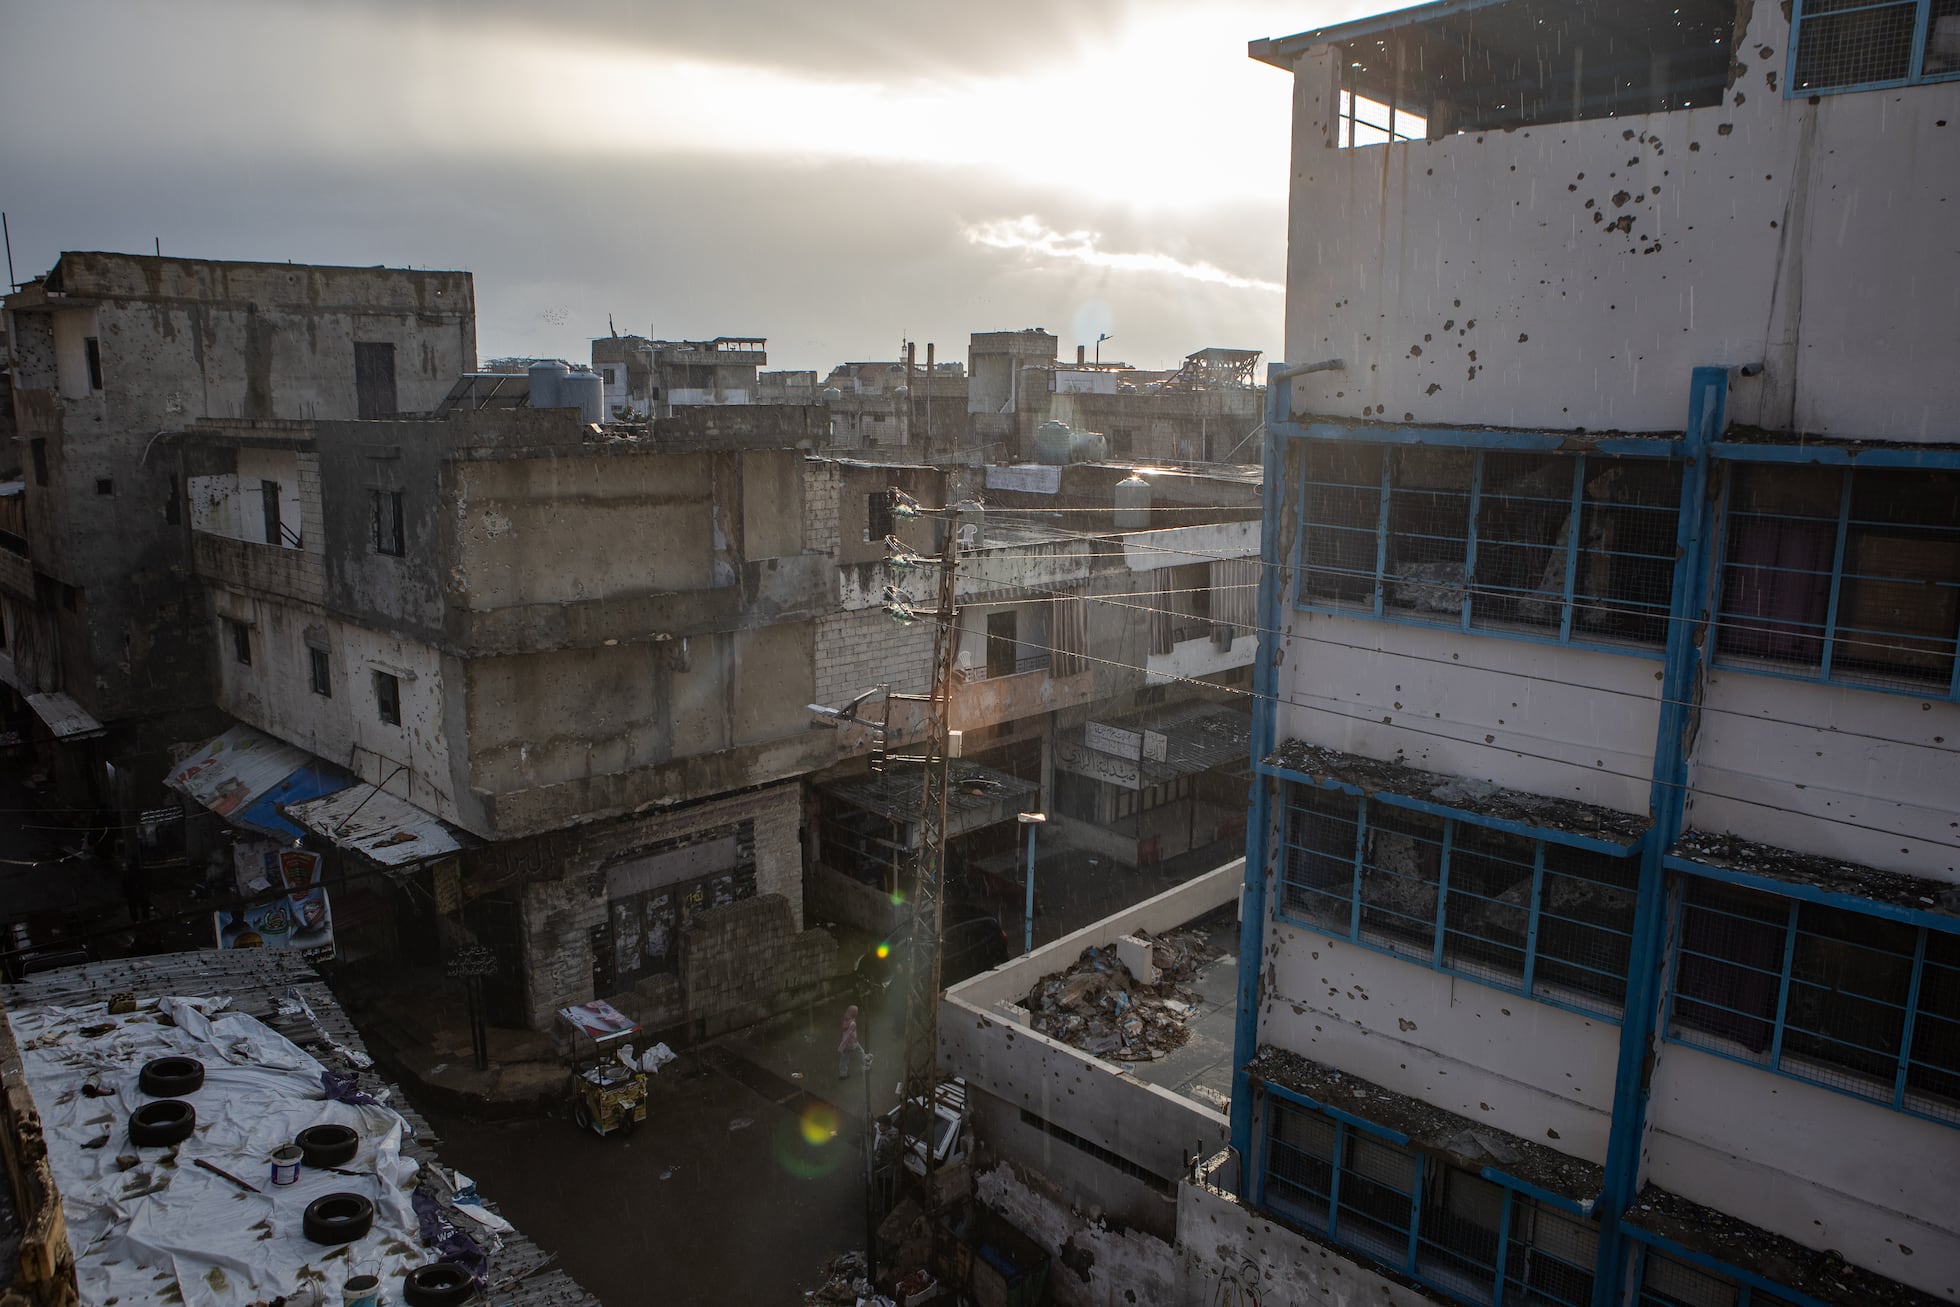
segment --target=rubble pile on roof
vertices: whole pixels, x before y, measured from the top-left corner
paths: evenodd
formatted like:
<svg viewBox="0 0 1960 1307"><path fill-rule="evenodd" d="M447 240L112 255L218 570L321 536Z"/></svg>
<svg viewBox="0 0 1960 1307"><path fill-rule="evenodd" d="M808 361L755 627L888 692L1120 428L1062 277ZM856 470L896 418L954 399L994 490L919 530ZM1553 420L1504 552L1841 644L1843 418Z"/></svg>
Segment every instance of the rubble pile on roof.
<svg viewBox="0 0 1960 1307"><path fill-rule="evenodd" d="M804 1302L815 1304L848 1304L852 1307L869 1301L890 1302L889 1298L871 1298L871 1285L868 1277L865 1254L854 1250L842 1253L830 1260L823 1269L823 1282L819 1288L805 1293Z"/></svg>
<svg viewBox="0 0 1960 1307"><path fill-rule="evenodd" d="M1200 1001L1192 985L1201 966L1212 958L1202 930L1180 929L1154 937L1137 932L1152 945L1152 963L1159 976L1152 984L1138 980L1118 958L1114 948L1088 947L1066 971L1043 978L1025 1000L1033 1029L1109 1061L1153 1061L1184 1044L1190 1035L1187 1023Z"/></svg>

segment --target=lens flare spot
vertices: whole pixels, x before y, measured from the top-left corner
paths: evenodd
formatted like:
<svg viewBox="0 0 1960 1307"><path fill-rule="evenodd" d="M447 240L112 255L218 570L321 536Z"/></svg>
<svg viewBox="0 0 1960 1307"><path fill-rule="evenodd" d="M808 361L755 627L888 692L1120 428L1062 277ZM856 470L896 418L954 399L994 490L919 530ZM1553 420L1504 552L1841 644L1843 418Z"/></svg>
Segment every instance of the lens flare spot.
<svg viewBox="0 0 1960 1307"><path fill-rule="evenodd" d="M891 950L889 943L882 942L877 946L876 953L881 960L886 959L890 956Z"/></svg>
<svg viewBox="0 0 1960 1307"><path fill-rule="evenodd" d="M801 1116L799 1128L802 1139L814 1148L829 1144L837 1134L839 1126L839 1115L827 1105L815 1104L806 1109Z"/></svg>
<svg viewBox="0 0 1960 1307"><path fill-rule="evenodd" d="M889 895L890 903L894 906L902 906L905 901L905 897L902 891L895 890Z"/></svg>

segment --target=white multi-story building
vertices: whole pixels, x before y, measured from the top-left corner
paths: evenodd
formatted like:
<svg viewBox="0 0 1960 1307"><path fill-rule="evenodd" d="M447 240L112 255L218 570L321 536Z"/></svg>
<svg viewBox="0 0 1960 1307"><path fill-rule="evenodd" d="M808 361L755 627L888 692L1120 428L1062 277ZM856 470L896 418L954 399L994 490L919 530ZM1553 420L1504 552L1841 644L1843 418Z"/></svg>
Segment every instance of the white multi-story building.
<svg viewBox="0 0 1960 1307"><path fill-rule="evenodd" d="M1302 1235L1297 1257L1346 1257L1420 1293L1472 1304L1729 1304L1960 1301L1960 370L1960 11L1951 0L1444 0L1251 47L1295 79L1286 360L1271 376L1259 714L1232 1125L1243 1202Z"/></svg>

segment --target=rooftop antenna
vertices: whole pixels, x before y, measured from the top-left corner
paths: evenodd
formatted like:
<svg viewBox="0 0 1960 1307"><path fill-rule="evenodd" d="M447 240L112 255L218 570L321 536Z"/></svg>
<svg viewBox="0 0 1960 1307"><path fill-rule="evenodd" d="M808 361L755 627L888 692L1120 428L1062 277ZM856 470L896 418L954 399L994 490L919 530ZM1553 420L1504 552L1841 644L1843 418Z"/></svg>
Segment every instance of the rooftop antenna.
<svg viewBox="0 0 1960 1307"><path fill-rule="evenodd" d="M160 237L153 237L153 241L155 246L155 252L156 256L160 257Z"/></svg>
<svg viewBox="0 0 1960 1307"><path fill-rule="evenodd" d="M1114 337L1109 333L1102 333L1097 337L1095 352L1095 361L1099 367L1100 361L1100 345L1105 341Z"/></svg>
<svg viewBox="0 0 1960 1307"><path fill-rule="evenodd" d="M15 280L11 252L10 231L7 227L5 213L0 211L0 237L4 237L5 248L8 272L8 282L11 289L18 289L18 284Z"/></svg>

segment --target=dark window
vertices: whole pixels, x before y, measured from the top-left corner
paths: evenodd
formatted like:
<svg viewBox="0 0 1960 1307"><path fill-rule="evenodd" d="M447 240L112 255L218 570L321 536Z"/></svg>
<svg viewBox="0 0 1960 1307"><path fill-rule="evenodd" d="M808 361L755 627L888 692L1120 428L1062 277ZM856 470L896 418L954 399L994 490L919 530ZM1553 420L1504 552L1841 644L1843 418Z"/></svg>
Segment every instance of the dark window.
<svg viewBox="0 0 1960 1307"><path fill-rule="evenodd" d="M112 478L98 478L95 483L96 493L100 496L112 496L114 492L114 484Z"/></svg>
<svg viewBox="0 0 1960 1307"><path fill-rule="evenodd" d="M48 485L48 464L45 438L35 438L30 441L30 452L34 476L36 484L44 487Z"/></svg>
<svg viewBox="0 0 1960 1307"><path fill-rule="evenodd" d="M1850 911L1692 877L1685 881L1676 950L1669 1035L1679 1040L1935 1119L1960 1122L1960 937Z"/></svg>
<svg viewBox="0 0 1960 1307"><path fill-rule="evenodd" d="M1015 672L1019 648L1017 636L1017 614L1012 611L988 614L987 619L987 676L992 677L1010 675Z"/></svg>
<svg viewBox="0 0 1960 1307"><path fill-rule="evenodd" d="M1717 649L1723 660L1750 659L1810 679L1950 694L1955 670L1955 637L1960 628L1960 472L1859 470L1761 465L1734 468L1728 496L1727 537Z"/></svg>
<svg viewBox="0 0 1960 1307"><path fill-rule="evenodd" d="M265 542L276 545L284 543L280 498L280 483L263 479L260 484L261 500Z"/></svg>
<svg viewBox="0 0 1960 1307"><path fill-rule="evenodd" d="M79 608L79 589L72 585L64 583L61 588L61 598L63 607L70 612L77 612Z"/></svg>
<svg viewBox="0 0 1960 1307"><path fill-rule="evenodd" d="M164 515L167 524L176 525L180 524L181 502L177 483L173 477L168 486L164 508Z"/></svg>
<svg viewBox="0 0 1960 1307"><path fill-rule="evenodd" d="M1492 1302L1501 1276L1503 1302L1550 1307L1583 1307L1591 1301L1597 1227L1513 1190L1292 1102L1270 1097L1266 1101L1264 1202L1284 1219L1361 1252L1384 1267L1418 1276L1465 1302Z"/></svg>
<svg viewBox="0 0 1960 1307"><path fill-rule="evenodd" d="M377 489L370 491L373 521L374 547L377 553L396 556L405 555L405 529L403 517L403 492Z"/></svg>
<svg viewBox="0 0 1960 1307"><path fill-rule="evenodd" d="M1637 858L1585 850L1317 787L1289 786L1281 915L1489 984L1611 1017L1623 1006L1639 867Z"/></svg>
<svg viewBox="0 0 1960 1307"><path fill-rule="evenodd" d="M323 697L331 697L332 693L329 656L327 650L309 645L309 664L311 688L313 692Z"/></svg>
<svg viewBox="0 0 1960 1307"><path fill-rule="evenodd" d="M893 495L888 490L869 493L866 498L867 522L864 539L868 542L883 540L894 533Z"/></svg>
<svg viewBox="0 0 1960 1307"><path fill-rule="evenodd" d="M360 420L372 420L393 417L397 412L395 348L392 343L355 342L354 349L357 415Z"/></svg>
<svg viewBox="0 0 1960 1307"><path fill-rule="evenodd" d="M1925 80L1941 80L1960 71L1960 7L1951 0L1802 0L1794 20L1794 54L1788 94L1795 96L1826 90L1847 90ZM1916 32L1923 23L1926 33L1922 52L1915 52Z"/></svg>
<svg viewBox="0 0 1960 1307"><path fill-rule="evenodd" d="M103 373L98 337L84 338L84 351L90 389L95 392L103 389Z"/></svg>
<svg viewBox="0 0 1960 1307"><path fill-rule="evenodd" d="M224 619L231 642L235 663L249 666L252 662L252 658L249 627L238 621L231 619Z"/></svg>
<svg viewBox="0 0 1960 1307"><path fill-rule="evenodd" d="M376 670L372 674L374 691L379 719L385 723L399 725L401 720L399 681L395 675Z"/></svg>
<svg viewBox="0 0 1960 1307"><path fill-rule="evenodd" d="M1656 645L1664 643L1674 567L1680 468L1666 461L1641 459L1311 442L1305 456L1300 603L1473 629L1540 631L1561 642Z"/></svg>

